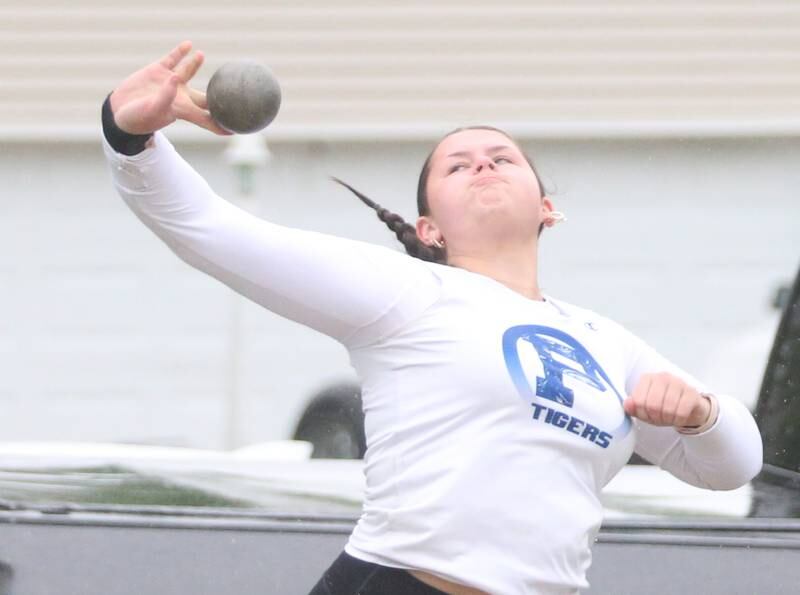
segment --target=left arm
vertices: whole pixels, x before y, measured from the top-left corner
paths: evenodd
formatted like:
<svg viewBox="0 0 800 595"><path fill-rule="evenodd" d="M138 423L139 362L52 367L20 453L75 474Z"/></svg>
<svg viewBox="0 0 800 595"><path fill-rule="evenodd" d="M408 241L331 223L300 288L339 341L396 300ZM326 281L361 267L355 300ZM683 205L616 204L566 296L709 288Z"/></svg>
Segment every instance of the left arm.
<svg viewBox="0 0 800 595"><path fill-rule="evenodd" d="M668 471L680 479L698 487L720 490L734 489L747 483L761 470L763 447L759 431L754 419L745 406L734 398L724 395L710 395L706 387L662 356L641 340L631 335L633 342L633 352L626 382L626 392L629 396L624 405L626 412L633 417L637 432L636 452L644 458Z"/></svg>

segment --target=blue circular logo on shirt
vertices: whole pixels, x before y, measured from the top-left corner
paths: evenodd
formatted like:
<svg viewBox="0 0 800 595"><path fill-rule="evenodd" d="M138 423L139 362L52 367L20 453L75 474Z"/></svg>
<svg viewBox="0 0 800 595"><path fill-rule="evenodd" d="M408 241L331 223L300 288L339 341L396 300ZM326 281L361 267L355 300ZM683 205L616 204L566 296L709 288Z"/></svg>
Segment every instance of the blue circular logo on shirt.
<svg viewBox="0 0 800 595"><path fill-rule="evenodd" d="M621 408L624 398L616 389L606 373L586 348L570 335L558 329L539 325L518 325L505 330L502 341L504 357L511 378L521 397L534 406L534 418L541 418L554 425L565 428L572 433L593 441L603 447L607 446L612 437L624 437L631 429L631 418L623 412L623 423L610 433L601 431L582 419L575 418L556 410L553 414L542 404L536 405L537 399L544 399L568 408L574 407L575 392L564 384L564 378L568 377L583 383L600 392L612 391L617 398ZM543 372L541 376L537 375L535 391L524 371L519 348L521 340L531 344L540 361ZM597 430L586 429L591 426Z"/></svg>

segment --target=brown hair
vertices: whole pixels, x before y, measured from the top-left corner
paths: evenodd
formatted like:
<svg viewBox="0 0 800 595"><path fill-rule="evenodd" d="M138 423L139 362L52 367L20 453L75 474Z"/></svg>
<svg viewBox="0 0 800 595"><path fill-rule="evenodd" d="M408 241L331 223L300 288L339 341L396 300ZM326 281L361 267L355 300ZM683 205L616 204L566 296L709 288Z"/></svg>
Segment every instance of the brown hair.
<svg viewBox="0 0 800 595"><path fill-rule="evenodd" d="M343 181L334 177L333 180L349 190L368 206L375 210L379 219L384 222L404 246L409 255L427 261L446 264L447 258L446 247L440 248L424 244L417 235L415 227L407 222L399 215L392 212L376 203ZM441 138L425 160L419 178L417 188L417 202L418 214L422 216L429 215L430 211L426 189L430 170L430 163L436 149L443 140L454 134L469 130L487 130L496 132L505 136L518 147L534 173L539 184L541 195L546 194L541 179L531 159L521 148L514 138L504 131L494 127L481 125L456 128L449 132ZM541 224L538 231L540 235L545 225Z"/></svg>

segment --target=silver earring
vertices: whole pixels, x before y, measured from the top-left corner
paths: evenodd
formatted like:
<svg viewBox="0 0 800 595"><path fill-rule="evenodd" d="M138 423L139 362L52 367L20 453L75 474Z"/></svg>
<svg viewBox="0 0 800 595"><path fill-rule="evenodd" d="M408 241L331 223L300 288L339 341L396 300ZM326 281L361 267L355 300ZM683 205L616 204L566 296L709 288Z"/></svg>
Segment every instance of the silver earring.
<svg viewBox="0 0 800 595"><path fill-rule="evenodd" d="M440 249L443 249L444 247L444 243L441 241L437 239L432 240L432 244L436 247Z"/></svg>
<svg viewBox="0 0 800 595"><path fill-rule="evenodd" d="M566 217L563 212L557 211L550 211L548 218L555 224L566 221Z"/></svg>

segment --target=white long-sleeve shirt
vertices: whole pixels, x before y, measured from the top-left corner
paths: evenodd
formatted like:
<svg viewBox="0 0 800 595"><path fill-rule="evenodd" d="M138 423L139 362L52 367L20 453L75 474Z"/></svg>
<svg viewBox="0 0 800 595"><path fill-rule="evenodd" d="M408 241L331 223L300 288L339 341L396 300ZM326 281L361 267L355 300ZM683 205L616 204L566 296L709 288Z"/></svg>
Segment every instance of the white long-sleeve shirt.
<svg viewBox="0 0 800 595"><path fill-rule="evenodd" d="M345 549L357 558L393 567L418 569L495 594L572 593L587 586L585 575L591 559L590 549L603 517L598 493L635 452L690 484L713 489L730 489L743 485L759 471L762 459L761 437L750 413L733 398L717 394L721 412L714 426L700 435L682 435L672 428L652 426L626 416L621 404L643 373L667 371L682 377L699 390L709 390L626 330L606 318L547 296L545 301L532 301L490 278L458 268L425 262L376 245L276 225L255 217L220 198L177 153L162 133L156 133L152 147L131 158L117 153L103 141L116 189L134 213L184 261L216 278L265 308L333 337L346 347L361 381L367 440L363 513Z"/></svg>

